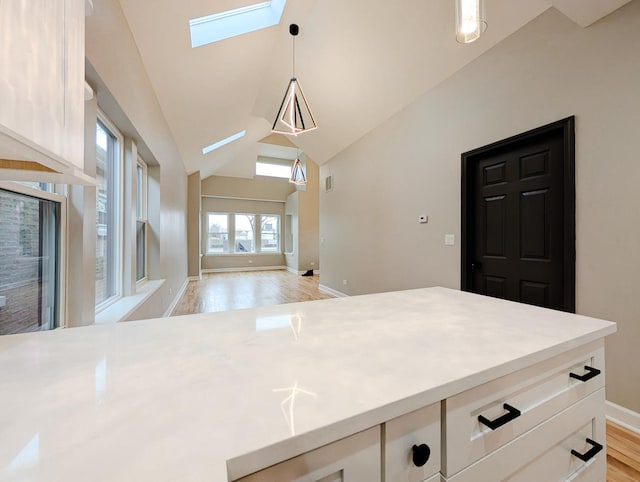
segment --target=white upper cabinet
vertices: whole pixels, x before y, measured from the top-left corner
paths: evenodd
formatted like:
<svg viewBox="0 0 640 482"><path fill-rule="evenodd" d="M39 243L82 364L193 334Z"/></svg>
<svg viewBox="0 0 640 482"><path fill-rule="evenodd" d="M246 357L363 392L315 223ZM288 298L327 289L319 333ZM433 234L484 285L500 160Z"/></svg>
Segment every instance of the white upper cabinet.
<svg viewBox="0 0 640 482"><path fill-rule="evenodd" d="M84 30L85 0L0 0L0 119L0 179L30 176L19 171L36 172L54 179L57 172L69 182L91 182L90 177L83 175L84 153Z"/></svg>

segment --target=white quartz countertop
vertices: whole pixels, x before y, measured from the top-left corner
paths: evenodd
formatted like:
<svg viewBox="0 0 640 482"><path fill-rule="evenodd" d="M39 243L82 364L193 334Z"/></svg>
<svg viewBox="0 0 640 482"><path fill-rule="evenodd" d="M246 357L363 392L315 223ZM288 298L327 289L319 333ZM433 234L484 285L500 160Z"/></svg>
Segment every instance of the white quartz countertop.
<svg viewBox="0 0 640 482"><path fill-rule="evenodd" d="M259 308L0 337L0 481L94 482L111 481L227 481L346 436L614 332L614 323L441 288L429 288Z"/></svg>

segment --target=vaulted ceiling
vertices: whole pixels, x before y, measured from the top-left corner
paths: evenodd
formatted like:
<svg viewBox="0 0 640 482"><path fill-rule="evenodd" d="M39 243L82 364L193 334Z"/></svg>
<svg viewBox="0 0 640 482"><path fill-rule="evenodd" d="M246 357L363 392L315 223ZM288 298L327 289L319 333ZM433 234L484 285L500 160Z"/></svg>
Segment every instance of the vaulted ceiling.
<svg viewBox="0 0 640 482"><path fill-rule="evenodd" d="M296 39L296 73L318 123L319 129L288 139L322 165L339 152L547 9L553 6L584 28L630 0L487 0L488 30L476 43L464 45L455 42L454 0L288 0L278 25L191 49L189 25L191 19L257 3L257 0L192 0L185 2L170 0L120 0L149 77L189 173L200 171L203 178L213 175L253 177L258 154L278 156L278 149L258 142L268 135L291 75L292 47L288 27L291 22L300 25L300 34ZM201 148L244 130L247 135L204 156Z"/></svg>

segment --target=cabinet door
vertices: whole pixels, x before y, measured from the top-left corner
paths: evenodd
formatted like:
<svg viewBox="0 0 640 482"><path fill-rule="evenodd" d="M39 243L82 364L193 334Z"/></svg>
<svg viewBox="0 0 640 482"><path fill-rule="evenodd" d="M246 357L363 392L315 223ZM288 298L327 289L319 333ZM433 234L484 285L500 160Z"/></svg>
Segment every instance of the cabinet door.
<svg viewBox="0 0 640 482"><path fill-rule="evenodd" d="M389 421L385 424L384 441L385 465L384 469L386 482L423 482L439 472L441 455L440 447L441 429L441 410L440 403L436 403ZM422 456L422 461L418 461L418 466L414 461L414 447L416 447L416 455L418 459Z"/></svg>
<svg viewBox="0 0 640 482"><path fill-rule="evenodd" d="M84 82L84 0L2 0L0 4L0 90L1 103L0 114L0 158L42 161L30 155L33 149L47 157L82 169L84 136L83 132L84 102L83 88Z"/></svg>
<svg viewBox="0 0 640 482"><path fill-rule="evenodd" d="M381 462L380 429L378 426L359 433L280 463L243 478L237 482L381 482Z"/></svg>

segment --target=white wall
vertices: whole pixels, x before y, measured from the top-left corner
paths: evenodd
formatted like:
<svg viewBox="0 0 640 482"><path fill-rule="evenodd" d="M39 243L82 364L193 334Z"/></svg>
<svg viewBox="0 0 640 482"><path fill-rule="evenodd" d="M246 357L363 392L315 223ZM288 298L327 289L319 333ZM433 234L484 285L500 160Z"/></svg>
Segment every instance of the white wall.
<svg viewBox="0 0 640 482"><path fill-rule="evenodd" d="M118 0L94 0L94 13L86 19L86 56L90 65L88 71L96 74L98 102L125 135L135 141L144 158L150 165L149 174L152 179L149 195L150 199L155 198L160 201L149 205L150 245L149 258L157 260L148 266L151 277L166 279L159 296L154 296L147 302L153 305L153 309L141 309L149 316L161 316L182 287L187 275L187 234L186 221L187 199L187 176L179 153L147 75L136 45L120 6ZM159 187L155 183L159 173Z"/></svg>
<svg viewBox="0 0 640 482"><path fill-rule="evenodd" d="M607 340L607 399L640 412L640 297L636 269L640 264L640 224L638 184L640 177L640 161L636 144L640 127L640 65L637 54L640 50L640 1L636 0L584 30L552 8L322 166L321 184L328 173L334 174L335 188L331 193L320 192L321 284L351 294L436 285L460 287L460 153L575 114L576 118L577 312L618 321L618 333ZM456 233L456 246L448 247L443 244L444 233ZM429 224L417 224L420 213L429 215Z"/></svg>
<svg viewBox="0 0 640 482"><path fill-rule="evenodd" d="M288 253L285 252L286 264L289 269L297 273L299 270L299 254L300 250L299 243L299 235L300 231L299 220L299 198L301 191L295 191L288 196L285 205L285 215L291 215L291 233L292 241L291 246L292 250ZM290 235L285 230L285 236Z"/></svg>
<svg viewBox="0 0 640 482"><path fill-rule="evenodd" d="M310 269L320 270L319 259L319 166L307 156L305 160L307 182L305 191L299 191L299 204L298 213L299 217L298 224L299 232L298 245L299 249L298 268L299 271L306 271Z"/></svg>

